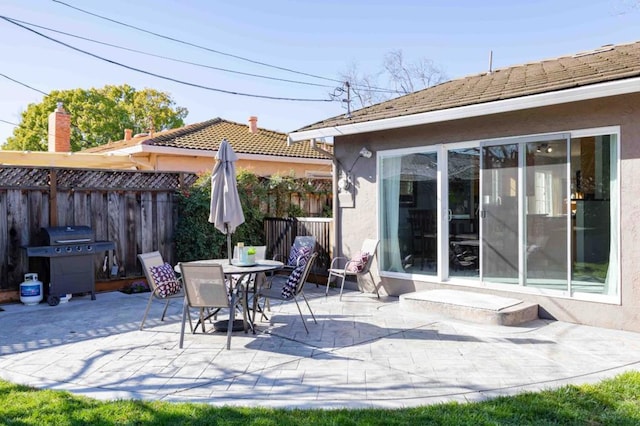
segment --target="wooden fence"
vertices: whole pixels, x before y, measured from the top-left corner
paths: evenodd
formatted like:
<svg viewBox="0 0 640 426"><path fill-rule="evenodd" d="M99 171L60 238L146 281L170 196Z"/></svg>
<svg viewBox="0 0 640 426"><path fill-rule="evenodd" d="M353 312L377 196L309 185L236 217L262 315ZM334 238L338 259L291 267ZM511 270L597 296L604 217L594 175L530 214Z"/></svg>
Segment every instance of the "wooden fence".
<svg viewBox="0 0 640 426"><path fill-rule="evenodd" d="M101 170L0 166L0 292L7 291L15 293L27 272L47 271L47 258L28 258L24 247L40 243L41 228L52 226L88 226L93 229L96 241L113 241L116 248L105 257L97 255L95 261L96 278L98 282L129 278L137 278L143 275L136 254L156 250L160 251L167 262L176 263L174 234L178 218L177 190L189 187L197 181L196 174L144 171ZM295 235L316 235L320 252L316 270L325 272L330 258L330 219L310 218L306 219L268 219L265 223L266 240L271 246L271 253L280 253L286 257ZM299 206L312 214L319 214L327 203L326 196L300 198ZM116 276L111 275L114 264L118 266Z"/></svg>
<svg viewBox="0 0 640 426"><path fill-rule="evenodd" d="M192 185L197 178L196 174L138 171L123 171L0 166L0 290L15 290L23 280L25 273L41 271L47 259L27 257L24 247L41 243L37 240L42 227L75 225L92 227L97 241L114 241L116 249L109 253L106 260L101 256L96 256L96 274L98 281L120 277L143 275L137 259L137 253L159 250L168 262L175 262L174 232L177 215L176 190ZM113 265L118 265L116 277L111 275Z"/></svg>

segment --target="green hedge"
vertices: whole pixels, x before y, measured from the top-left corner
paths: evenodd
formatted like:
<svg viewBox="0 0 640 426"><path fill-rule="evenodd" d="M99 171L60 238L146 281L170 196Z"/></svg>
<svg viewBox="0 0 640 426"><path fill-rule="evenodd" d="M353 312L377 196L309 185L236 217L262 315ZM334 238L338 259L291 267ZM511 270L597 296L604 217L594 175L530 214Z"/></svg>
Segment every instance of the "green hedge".
<svg viewBox="0 0 640 426"><path fill-rule="evenodd" d="M267 211L271 212L269 216L282 217L300 217L306 215L297 204L291 202L291 194L298 194L303 198L311 194L331 195L331 181L323 180L298 179L276 175L269 178L263 178L242 169L237 174L238 190L246 222L237 228L232 237L232 244L241 241L248 245L265 245L263 220ZM175 234L177 260L184 261L211 258L227 258L226 245L226 236L208 222L211 191L210 179L211 175L207 173L200 176L193 186L178 193L179 219ZM331 207L326 205L322 217L330 217Z"/></svg>

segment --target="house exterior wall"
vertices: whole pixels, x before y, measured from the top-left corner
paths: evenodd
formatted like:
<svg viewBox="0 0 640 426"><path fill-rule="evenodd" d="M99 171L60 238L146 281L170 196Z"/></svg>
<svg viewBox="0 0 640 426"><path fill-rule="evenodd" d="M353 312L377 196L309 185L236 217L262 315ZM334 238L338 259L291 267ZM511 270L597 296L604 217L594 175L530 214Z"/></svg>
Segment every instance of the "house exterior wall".
<svg viewBox="0 0 640 426"><path fill-rule="evenodd" d="M640 211L640 172L640 94L614 97L447 122L379 132L334 138L335 154L342 164L351 165L363 145L375 152L384 150L527 135L612 126L620 126L619 154L620 166L618 173L620 181L620 283L621 305L611 304L482 288L475 286L468 286L381 277L381 290L393 295L433 288L453 288L517 298L539 304L541 315L565 321L624 330L640 331L640 246L640 222L637 218ZM375 157L369 159L359 159L352 171L355 182L354 208L344 208L338 205L336 222L339 251L347 256L358 250L362 240L380 232L377 228L378 207L377 199L376 164Z"/></svg>
<svg viewBox="0 0 640 426"><path fill-rule="evenodd" d="M276 174L287 176L293 172L295 177L305 177L308 172L324 172L329 174L331 171L331 164L329 159L325 164L297 163L292 162L290 163L270 161L251 160L239 159L236 164L236 169L245 169L259 176L270 176ZM194 157L152 154L144 160L153 165L155 171L180 171L197 173L212 170L215 163L215 158L211 157L193 156ZM145 159L141 156L135 156L139 159Z"/></svg>

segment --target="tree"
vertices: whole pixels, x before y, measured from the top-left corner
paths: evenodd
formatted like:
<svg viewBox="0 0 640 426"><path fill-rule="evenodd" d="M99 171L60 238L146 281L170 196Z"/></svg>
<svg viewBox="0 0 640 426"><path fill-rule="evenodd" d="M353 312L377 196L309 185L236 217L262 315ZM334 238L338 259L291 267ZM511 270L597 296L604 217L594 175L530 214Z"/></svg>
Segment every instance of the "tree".
<svg viewBox="0 0 640 426"><path fill-rule="evenodd" d="M357 64L352 64L346 71L341 74L340 78L349 83L349 89L351 97L351 102L356 101L360 108L432 86L445 81L447 77L443 70L430 59L422 58L413 63L406 63L402 50L393 50L385 55L382 66L382 70L375 74L364 73L359 70ZM381 79L385 83L378 83Z"/></svg>
<svg viewBox="0 0 640 426"><path fill-rule="evenodd" d="M48 149L48 115L55 110L57 102L63 102L64 109L71 115L71 150L75 151L104 144L116 140L122 140L126 127L137 133L148 131L152 124L154 131L159 131L183 126L188 112L186 108L176 106L168 93L146 88L140 91L126 84L118 86L108 85L102 88L80 89L53 91L37 104L30 104L22 114L22 120L2 148L9 150L25 150L40 151Z"/></svg>

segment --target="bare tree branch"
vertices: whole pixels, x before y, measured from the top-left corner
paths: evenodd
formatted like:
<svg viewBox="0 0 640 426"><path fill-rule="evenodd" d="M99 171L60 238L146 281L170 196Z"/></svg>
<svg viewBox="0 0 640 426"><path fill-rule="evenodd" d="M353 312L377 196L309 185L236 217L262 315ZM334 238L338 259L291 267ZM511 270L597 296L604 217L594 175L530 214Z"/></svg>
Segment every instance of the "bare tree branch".
<svg viewBox="0 0 640 426"><path fill-rule="evenodd" d="M419 90L441 83L447 79L446 73L430 59L423 58L414 63L406 63L402 50L398 49L388 52L383 59L382 68L377 74L363 73L355 62L350 64L346 71L340 74L340 78L350 83L352 99L359 107L364 107ZM379 79L385 81L382 86L378 83Z"/></svg>

